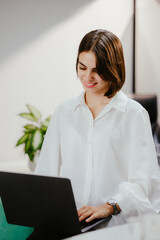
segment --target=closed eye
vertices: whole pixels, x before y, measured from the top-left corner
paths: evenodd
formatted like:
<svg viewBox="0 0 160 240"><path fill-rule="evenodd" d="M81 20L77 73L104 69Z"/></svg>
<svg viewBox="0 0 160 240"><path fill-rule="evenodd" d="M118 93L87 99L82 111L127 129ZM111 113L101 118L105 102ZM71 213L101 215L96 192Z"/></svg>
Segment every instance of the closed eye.
<svg viewBox="0 0 160 240"><path fill-rule="evenodd" d="M79 69L84 70L85 70L87 69L83 67L79 67Z"/></svg>
<svg viewBox="0 0 160 240"><path fill-rule="evenodd" d="M79 61L79 69L84 71L84 70L88 69L87 68L84 64ZM92 68L92 72L97 73L97 68Z"/></svg>

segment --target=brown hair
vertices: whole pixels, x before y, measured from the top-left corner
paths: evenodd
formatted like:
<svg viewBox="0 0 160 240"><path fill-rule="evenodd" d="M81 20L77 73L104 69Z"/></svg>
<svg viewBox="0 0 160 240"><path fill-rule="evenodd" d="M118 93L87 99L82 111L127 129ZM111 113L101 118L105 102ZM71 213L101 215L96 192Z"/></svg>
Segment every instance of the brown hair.
<svg viewBox="0 0 160 240"><path fill-rule="evenodd" d="M95 30L90 32L85 35L80 43L78 51L76 66L76 70L77 70L79 58L79 54L82 52L91 51L95 54L96 58L96 64L97 72L101 78L105 81L110 82L110 86L109 90L104 95L110 98L117 94L115 93L121 89L125 81L125 65L122 45L118 37L111 32L107 31L108 30L98 29L100 30Z"/></svg>

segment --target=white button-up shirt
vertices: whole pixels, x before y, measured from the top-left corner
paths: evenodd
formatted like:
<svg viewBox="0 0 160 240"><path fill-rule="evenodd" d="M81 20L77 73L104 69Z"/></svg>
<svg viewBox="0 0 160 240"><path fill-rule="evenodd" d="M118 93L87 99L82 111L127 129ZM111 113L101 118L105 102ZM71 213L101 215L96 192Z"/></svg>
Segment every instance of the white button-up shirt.
<svg viewBox="0 0 160 240"><path fill-rule="evenodd" d="M131 216L135 216L140 215L146 212L158 212L160 207L160 185L158 165L148 114L144 108L138 103L130 99L120 90L109 102L95 119L85 103L83 92L80 96L67 100L58 106L53 116L47 131L36 170L37 174L66 177L71 180L77 208L87 205L100 205L106 202L110 199L116 200L120 207L126 220Z"/></svg>

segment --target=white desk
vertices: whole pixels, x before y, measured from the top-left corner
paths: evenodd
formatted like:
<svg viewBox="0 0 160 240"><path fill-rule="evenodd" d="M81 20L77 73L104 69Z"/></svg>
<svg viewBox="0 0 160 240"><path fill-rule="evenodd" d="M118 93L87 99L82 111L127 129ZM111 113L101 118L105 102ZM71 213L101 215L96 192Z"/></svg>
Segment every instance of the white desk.
<svg viewBox="0 0 160 240"><path fill-rule="evenodd" d="M139 219L135 222L118 226L102 229L87 233L78 235L73 237L67 238L67 240L160 240L160 214L159 216L151 215L153 216L147 216L142 218L144 219Z"/></svg>

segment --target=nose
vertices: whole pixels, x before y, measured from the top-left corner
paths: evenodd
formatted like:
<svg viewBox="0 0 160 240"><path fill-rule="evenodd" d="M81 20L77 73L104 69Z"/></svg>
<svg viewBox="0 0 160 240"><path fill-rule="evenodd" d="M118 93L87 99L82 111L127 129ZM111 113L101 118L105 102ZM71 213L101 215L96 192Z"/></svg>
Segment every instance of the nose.
<svg viewBox="0 0 160 240"><path fill-rule="evenodd" d="M84 80L88 82L90 82L94 79L93 78L92 72L88 71L86 71L84 75Z"/></svg>

